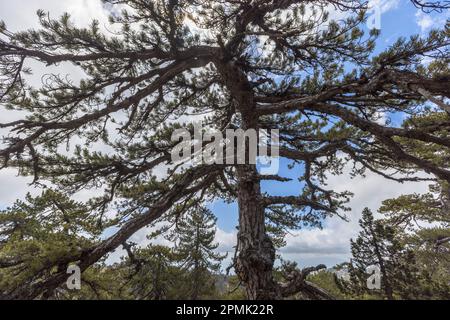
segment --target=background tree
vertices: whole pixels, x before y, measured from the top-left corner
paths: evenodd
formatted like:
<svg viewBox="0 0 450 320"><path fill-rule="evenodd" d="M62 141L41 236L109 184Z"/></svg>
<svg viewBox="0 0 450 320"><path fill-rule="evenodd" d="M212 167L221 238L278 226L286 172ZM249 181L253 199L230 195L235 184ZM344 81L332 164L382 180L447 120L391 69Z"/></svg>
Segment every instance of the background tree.
<svg viewBox="0 0 450 320"><path fill-rule="evenodd" d="M326 189L326 179L331 174L343 174L344 165L353 162L352 176L369 170L396 181L419 181L424 179L419 172L423 170L443 181L450 181L449 163L436 163L423 154L415 153L413 141L446 150L450 147L448 114L417 127L412 122L407 128L380 122L380 114L394 113L407 118L431 113L423 102L432 101L434 108L449 112L446 100L450 95L448 83L448 30L434 30L425 38L402 39L377 56L372 55L378 30L364 35L366 1L340 0L301 1L293 0L218 1L202 0L186 1L104 0L118 11L111 16L111 26L121 30L118 34L103 33L95 20L89 28L76 28L67 14L56 20L40 10L38 14L42 29L13 33L0 23L0 101L3 106L27 113L26 117L0 125L6 131L0 153L3 167L16 167L25 175L34 175L34 183L51 183L68 196L89 188L105 192L90 201L86 220L104 230L113 224L118 228L116 233L82 251L74 250L71 255L52 263L63 266L58 272L45 275L39 283L23 282L9 295L10 299L43 297L43 292L52 292L66 280L67 274L61 270L75 261L84 272L129 239L135 232L157 221L166 221L182 214L186 202L222 199L238 202L239 212L238 244L234 268L250 299L277 299L295 294L300 290L312 292L300 270L292 271L287 283L276 281L273 273L276 248L268 231L274 225L279 229L284 212L290 214L289 225L294 221L317 227L327 216L342 215L350 194ZM175 128L188 127L186 117L201 114L207 127L222 132L227 129L278 129L280 133L280 154L294 164L300 164L304 170L290 169L303 184L297 195L275 196L261 192L261 180L272 180L282 183L288 180L277 175L260 175L254 160L244 164L221 164L190 166L171 162L170 153L175 144L170 138ZM39 61L48 67L64 63L71 63L85 75L78 83L56 73L47 73L40 88L32 88L25 82L31 60ZM327 12L332 7L347 16L337 22ZM92 151L98 143L109 152ZM430 66L423 65L424 57L434 61ZM61 145L69 146L68 152L61 152Z"/></svg>
<svg viewBox="0 0 450 320"><path fill-rule="evenodd" d="M433 299L445 298L450 292L447 284L440 279L436 281L437 277L433 278L430 273L417 257L418 249L411 245L411 241L404 240L412 237L393 227L383 220L375 220L370 210L365 208L360 224L362 230L355 241L351 240L352 256L351 262L347 265L349 274L349 280L336 280L342 291L354 297L374 296L379 295L386 299ZM370 266L379 266L381 281L380 291L368 287L367 281L371 274L367 271Z"/></svg>
<svg viewBox="0 0 450 320"><path fill-rule="evenodd" d="M0 211L0 298L4 299L14 295L17 289L26 284L40 286L45 279L58 272L67 272L67 264L72 261L74 253L82 255L91 247L99 242L99 229L95 227L95 221L90 220L89 213L83 204L75 202L64 195L51 190L46 190L42 195L35 198L28 195L25 201L18 201L10 208ZM42 294L44 298L56 298L57 292L53 290L47 291L43 288ZM87 271L85 279L92 278Z"/></svg>
<svg viewBox="0 0 450 320"><path fill-rule="evenodd" d="M447 294L450 293L448 286L450 279L450 238L449 209L448 202L449 196L447 183L439 182L441 183L430 185L430 193L422 194L403 195L395 199L389 199L383 202L380 212L387 216L387 223L395 226L401 230L410 230L403 237L403 242L413 250L421 270L430 278L430 284L444 288L447 287Z"/></svg>
<svg viewBox="0 0 450 320"><path fill-rule="evenodd" d="M117 267L124 269L122 290L125 298L137 300L161 300L185 298L179 289L182 284L180 278L184 276L183 271L178 268L176 264L178 260L172 248L159 245L150 245L145 248L139 248L135 250L131 244L125 243L124 246L129 256Z"/></svg>
<svg viewBox="0 0 450 320"><path fill-rule="evenodd" d="M449 295L450 265L449 261L450 243L450 192L449 183L443 179L429 185L429 193L403 195L395 199L385 200L379 211L386 217L386 222L403 232L407 230L403 236L403 242L414 252L420 272L428 279L429 288L423 288L424 292L429 291L428 296L432 296L434 291L436 297L445 297ZM432 145L416 142L410 147L419 156L426 157L438 165L442 163L448 163L450 158L449 150L436 148ZM425 126L437 119L445 118L449 115L444 112L433 112L425 116L414 116L406 122L405 126L413 125L417 127ZM441 132L442 136L446 136L447 132Z"/></svg>
<svg viewBox="0 0 450 320"><path fill-rule="evenodd" d="M211 211L203 207L196 207L178 222L176 229L172 234L171 238L176 244L175 251L181 264L181 268L186 271L185 277L187 293L186 296L193 300L197 300L201 298L210 297L215 294L215 285L221 269L221 262L225 259L226 255L222 255L216 252L219 244L214 242L216 233L216 224L217 218L213 215Z"/></svg>
<svg viewBox="0 0 450 320"><path fill-rule="evenodd" d="M362 218L359 223L362 230L356 240L351 240L352 259L349 268L351 281L358 287L359 291L368 293L371 289L367 287L368 271L368 267L375 266L379 268L381 279L381 285L380 290L383 297L390 300L394 299L394 294L398 288L397 283L400 283L406 277L411 276L412 271L407 263L411 261L410 254L401 244L393 228L385 225L380 221L375 220L371 211L367 207L362 214ZM414 277L412 277L405 282L414 282Z"/></svg>

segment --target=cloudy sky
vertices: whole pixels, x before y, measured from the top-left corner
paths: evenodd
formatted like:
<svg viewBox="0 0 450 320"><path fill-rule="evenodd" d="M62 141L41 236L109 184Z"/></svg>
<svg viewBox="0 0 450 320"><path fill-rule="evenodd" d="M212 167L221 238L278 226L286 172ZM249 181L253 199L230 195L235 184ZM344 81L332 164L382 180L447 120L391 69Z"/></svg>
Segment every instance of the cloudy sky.
<svg viewBox="0 0 450 320"><path fill-rule="evenodd" d="M302 266L323 263L329 266L345 261L349 256L349 239L355 236L358 231L358 219L363 208L368 207L376 211L382 200L414 192L424 192L428 189L426 183L415 183L399 184L369 173L365 178L348 179L349 176L331 177L328 187L340 191L349 190L355 194L350 204L352 211L348 215L350 222L345 222L337 218L332 218L326 221L322 230L316 229L301 230L290 234L287 239L287 246L281 250L284 258L296 261ZM101 27L106 27L108 13L99 0L18 0L10 1L0 0L0 19L5 21L9 30L15 31L38 27L37 20L35 13L39 8L50 12L54 18L64 12L69 12L77 25L86 25L94 18L100 21ZM449 11L441 14L426 15L417 10L407 0L375 0L382 7L381 28L381 36L378 42L378 50L384 49L400 37L415 34L424 34L433 27L442 26L449 17ZM218 226L217 239L220 244L220 250L231 252L236 239L235 228L237 220L237 206L217 202L209 205L218 216ZM17 176L15 170L0 170L0 208L5 208L19 198L23 198L27 192L40 193L29 186L30 179ZM142 244L146 242L145 236L149 230L143 230L136 234L132 240ZM5 113L0 105L0 122L5 122L12 119L16 115ZM68 66L60 66L58 72L70 74L77 78L76 71ZM40 77L36 76L32 81L39 85ZM118 252L113 255L113 260L122 254ZM36 74L40 73L35 69Z"/></svg>

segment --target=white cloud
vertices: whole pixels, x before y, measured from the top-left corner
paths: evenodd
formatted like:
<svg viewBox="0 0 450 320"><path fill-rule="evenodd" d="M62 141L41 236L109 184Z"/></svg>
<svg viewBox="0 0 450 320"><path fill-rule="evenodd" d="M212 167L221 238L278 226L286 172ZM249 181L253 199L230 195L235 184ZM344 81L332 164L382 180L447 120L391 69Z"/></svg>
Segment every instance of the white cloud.
<svg viewBox="0 0 450 320"><path fill-rule="evenodd" d="M421 10L417 10L416 15L415 13L416 21L417 25L421 28L421 32L423 33L427 32L431 29L436 28L442 28L447 22L450 16L450 10L447 10L441 13L435 13L433 14L425 13Z"/></svg>
<svg viewBox="0 0 450 320"><path fill-rule="evenodd" d="M25 177L17 175L17 170L11 169L4 169L0 171L0 210L10 206L18 199L23 199L28 192L34 195L40 194L40 190L36 188L29 186L33 179L32 177Z"/></svg>
<svg viewBox="0 0 450 320"><path fill-rule="evenodd" d="M384 13L385 13L392 10L397 9L400 2L400 0L381 0L380 2L379 0L381 7L381 12Z"/></svg>
<svg viewBox="0 0 450 320"><path fill-rule="evenodd" d="M12 31L22 31L20 30L39 27L38 20L36 14L37 10L41 9L50 13L51 18L56 18L66 12L70 13L75 24L82 26L86 26L94 19L99 20L102 28L108 21L108 11L102 4L100 0L36 0L32 1L26 0L17 0L13 1L0 1L0 10L1 14L0 19L5 21L8 27Z"/></svg>
<svg viewBox="0 0 450 320"><path fill-rule="evenodd" d="M219 245L218 251L224 253L229 252L233 253L235 249L234 248L236 244L237 236L237 232L235 231L231 232L227 232L222 230L218 227L216 234L215 241L220 244Z"/></svg>
<svg viewBox="0 0 450 320"><path fill-rule="evenodd" d="M422 32L426 31L427 30L433 26L434 22L430 15L426 14L421 11L418 11L416 14L416 22L420 27Z"/></svg>

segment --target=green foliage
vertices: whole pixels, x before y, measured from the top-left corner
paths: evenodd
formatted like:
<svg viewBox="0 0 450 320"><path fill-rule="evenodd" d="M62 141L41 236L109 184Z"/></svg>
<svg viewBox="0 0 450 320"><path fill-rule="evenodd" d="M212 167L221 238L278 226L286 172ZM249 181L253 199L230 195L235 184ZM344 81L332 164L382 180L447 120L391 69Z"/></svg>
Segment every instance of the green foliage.
<svg viewBox="0 0 450 320"><path fill-rule="evenodd" d="M120 266L125 274L122 280L121 298L125 299L148 300L154 300L177 299L183 298L183 292L179 290L180 286L184 283L180 280L184 277L184 273L176 264L178 260L176 255L172 249L161 245L149 245L148 247L136 250L132 253L128 250L128 257Z"/></svg>
<svg viewBox="0 0 450 320"><path fill-rule="evenodd" d="M214 299L225 300L246 300L246 296L245 289L242 285L242 284L238 277L234 275L232 275L224 278L225 282L225 287L221 289L223 290L221 292L219 291L217 296L212 298Z"/></svg>
<svg viewBox="0 0 450 320"><path fill-rule="evenodd" d="M365 209L360 224L362 230L355 241L351 240L352 254L352 260L346 267L350 275L350 280L336 279L337 284L341 291L348 295L359 298L406 299L446 299L450 293L450 288L448 284L448 269L443 269L448 263L448 259L436 255L439 251L434 252L425 246L426 242L425 237L433 235L442 239L442 230L434 230L433 232L422 230L413 235L402 234L400 230L393 227L385 220L375 220L370 210ZM381 273L381 290L368 289L367 281L371 274L366 273L369 266L379 266ZM448 248L443 248L443 255L448 254ZM430 253L435 259L430 260ZM438 263L434 267L430 265L434 263Z"/></svg>
<svg viewBox="0 0 450 320"><path fill-rule="evenodd" d="M219 273L221 268L221 262L226 256L215 252L220 244L214 242L216 231L216 222L217 218L207 209L203 207L194 207L177 222L176 229L171 235L171 240L175 242L175 251L179 258L181 267L186 273L185 278L187 291L186 296L194 300L211 297L214 295L216 277Z"/></svg>
<svg viewBox="0 0 450 320"><path fill-rule="evenodd" d="M336 282L335 273L331 272L327 270L323 270L309 276L308 276L307 280L315 284L319 287L325 290L330 294L336 299L340 300L344 300L351 299L351 296L344 293L342 291Z"/></svg>
<svg viewBox="0 0 450 320"><path fill-rule="evenodd" d="M46 190L41 196L34 198L28 195L25 201L17 201L12 207L0 212L0 295L8 296L23 283L38 283L59 270L66 268L71 261L75 261L98 240L99 233L87 207L72 200L67 196L52 190Z"/></svg>
<svg viewBox="0 0 450 320"><path fill-rule="evenodd" d="M122 299L145 300L190 299L210 299L228 295L229 280L220 275L220 262L226 257L215 252L218 246L214 241L216 231L215 226L216 219L209 210L202 207L196 207L177 221L176 229L172 231L169 238L176 245L171 248L166 246L151 244L144 248L137 248L135 244L123 243L127 255L121 262L113 265L98 265L83 274L83 290L77 293L65 292L65 294L75 298L92 299ZM165 233L163 229L147 236L152 241ZM223 288L218 288L218 283L222 283ZM238 297L239 293L232 295Z"/></svg>

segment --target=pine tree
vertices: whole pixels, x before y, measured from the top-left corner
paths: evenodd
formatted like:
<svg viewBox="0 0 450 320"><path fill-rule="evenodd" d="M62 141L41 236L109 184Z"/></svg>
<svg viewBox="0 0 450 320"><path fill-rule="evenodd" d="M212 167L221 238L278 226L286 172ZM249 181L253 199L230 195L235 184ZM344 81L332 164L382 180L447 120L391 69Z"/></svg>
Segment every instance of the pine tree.
<svg viewBox="0 0 450 320"><path fill-rule="evenodd" d="M449 162L436 162L426 153L416 152L416 142L423 142L431 151L450 148L448 105L448 30L433 30L426 36L399 40L384 52L374 54L377 29L365 34L366 2L345 0L327 1L266 0L240 1L104 0L105 4L115 8L110 27L121 30L112 34L103 31L96 20L86 29L75 26L67 13L56 20L42 10L38 12L41 29L14 33L0 22L0 105L26 113L24 118L0 125L5 138L0 150L1 167L18 168L21 175L33 175L35 184L53 183L66 197L85 189L100 189L105 193L90 200L86 208L93 226L105 230L113 225L117 231L109 237L90 244L83 253L49 260L55 267L78 261L83 273L127 241L135 232L157 221L169 221L185 202L223 199L237 202L239 209L238 243L234 268L250 299L279 299L293 295L302 289L312 293L300 271L292 272L288 283L281 283L274 278L276 250L270 231L291 228L293 223L319 227L324 218L334 215L343 216L350 194L326 189L329 174L343 174L345 165L353 164L351 175L362 175L368 170L397 181L420 181L424 170L442 181L450 182ZM270 180L282 184L290 179L276 175L263 175L258 171L254 155L243 164L205 164L193 166L173 162L170 155L177 143L170 138L176 129L193 127L185 121L191 114L204 115L204 126L213 131L261 129L279 130L280 156L303 169L290 171L303 183L298 194L286 196L267 194L261 191L261 181ZM56 271L40 282L19 281L10 299L42 297L43 292L54 292L68 277L64 269ZM84 78L78 82L46 68L42 86L30 87L26 82L30 61L38 61L48 68L68 63L79 69ZM403 127L380 123L380 114L396 113L409 119L413 115L428 115L436 109L442 110L441 115L420 126L413 120ZM444 6L434 2L412 1L419 6L434 9ZM336 21L328 14L331 5L346 18ZM95 151L98 145L107 148L108 152ZM249 156L250 145L246 144L244 149ZM167 169L167 174L161 175L160 167ZM423 105L427 102L433 103L432 109ZM113 219L104 218L113 211ZM60 146L70 146L65 153Z"/></svg>
<svg viewBox="0 0 450 320"><path fill-rule="evenodd" d="M22 284L40 284L58 272L67 272L68 265L78 260L94 245L99 241L99 231L85 205L76 202L64 195L52 190L47 190L37 197L27 196L25 201L18 201L10 208L0 211L0 298L7 298L15 294L20 289ZM45 298L55 297L58 293L54 290L43 290L41 294Z"/></svg>
<svg viewBox="0 0 450 320"><path fill-rule="evenodd" d="M429 185L429 192L424 194L413 194L403 195L397 198L385 200L379 211L386 217L387 223L401 230L410 231L402 236L402 242L414 252L418 267L424 279L422 289L422 298L447 298L450 294L450 193L450 187L448 182L444 180L439 180ZM437 164L444 163L449 163L450 151L446 149L436 148L432 145L416 142L410 142L410 147L416 155L427 158ZM448 114L441 112L434 112L424 116L415 116L405 122L405 126L412 125L425 127L436 119L445 118ZM443 131L440 136L444 137L448 134Z"/></svg>
<svg viewBox="0 0 450 320"><path fill-rule="evenodd" d="M351 240L351 246L352 258L348 268L350 275L350 284L340 280L341 287L346 291L360 296L366 294L380 294L381 297L391 300L398 297L405 299L416 297L420 287L419 282L420 281L414 254L412 251L405 247L395 229L381 220L375 220L371 211L367 208L363 211L360 226L362 230L356 240ZM367 280L372 275L367 272L374 266L378 267L380 272L381 280L379 290L373 291L374 289L368 287Z"/></svg>
<svg viewBox="0 0 450 320"><path fill-rule="evenodd" d="M187 295L190 299L195 300L205 297L214 293L216 280L221 268L221 262L225 259L226 255L222 255L216 252L219 244L214 242L216 233L216 218L211 211L203 207L199 207L192 210L181 219L177 225L176 230L172 235L172 240L176 241L176 252L180 259L182 268L187 272L185 279L187 283Z"/></svg>
<svg viewBox="0 0 450 320"><path fill-rule="evenodd" d="M183 275L183 271L176 266L178 259L176 254L172 248L160 245L150 245L144 248L133 249L134 245L125 243L124 246L128 254L127 259L120 264L119 268L125 271L122 277L123 287L121 291L125 293L124 298L139 300L154 300L181 299L185 298L179 293L179 288L182 283L180 279Z"/></svg>
<svg viewBox="0 0 450 320"><path fill-rule="evenodd" d="M441 182L430 186L430 192L425 194L420 194L404 195L397 198L384 201L380 211L387 216L387 223L396 226L397 229L410 230L402 236L402 241L409 249L413 251L416 259L418 268L424 279L425 279L422 288L422 297L430 299L436 299L440 298L447 299L450 295L450 238L449 209L449 193L445 183ZM428 226L433 223L433 227Z"/></svg>

